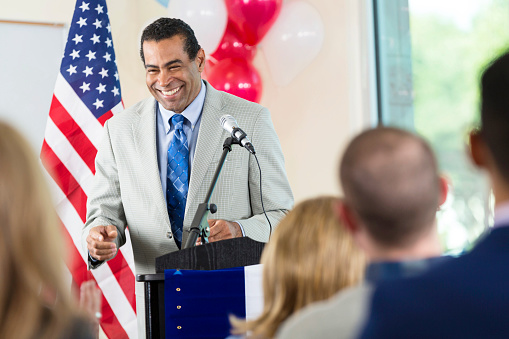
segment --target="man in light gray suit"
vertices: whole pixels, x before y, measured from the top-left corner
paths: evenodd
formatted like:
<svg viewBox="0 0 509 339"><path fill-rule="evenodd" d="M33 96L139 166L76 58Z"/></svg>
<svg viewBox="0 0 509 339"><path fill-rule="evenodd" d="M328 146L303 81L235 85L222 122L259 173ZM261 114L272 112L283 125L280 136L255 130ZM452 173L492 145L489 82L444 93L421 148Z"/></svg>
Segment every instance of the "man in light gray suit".
<svg viewBox="0 0 509 339"><path fill-rule="evenodd" d="M330 300L310 305L287 320L278 331L277 339L322 338L355 338L368 311L368 305L374 286L381 282L420 274L431 266L436 266L449 259L440 256L441 250L436 224L436 210L445 199L447 192L447 184L439 175L436 161L432 151L424 140L408 132L395 128L380 127L362 133L352 140L345 152L340 164L340 177L345 199L336 206L344 225L353 236L355 241L366 253L370 262L366 270L365 279L360 285L340 292Z"/></svg>
<svg viewBox="0 0 509 339"><path fill-rule="evenodd" d="M146 83L153 97L143 100L108 120L104 126L105 136L97 154L94 187L88 198L87 218L82 235L83 248L89 252L89 267L94 268L114 257L125 241L125 228L129 226L134 256L136 274L155 273L155 258L166 253L179 250L186 242L191 222L199 203L203 202L221 154L223 141L230 135L220 126L220 117L226 114L232 115L250 138L256 150L263 176L263 202L268 216L274 227L293 206L293 197L286 175L282 150L267 109L259 105L216 90L200 77L205 65L205 53L198 43L191 28L179 19L162 18L147 26L142 34L140 54L146 68ZM260 202L260 176L254 156L240 147L235 147L228 156L210 201L218 206L218 211L210 222L210 241L246 236L258 241L268 241L269 227ZM142 303L138 295L138 311ZM173 160L180 163L173 168Z"/></svg>

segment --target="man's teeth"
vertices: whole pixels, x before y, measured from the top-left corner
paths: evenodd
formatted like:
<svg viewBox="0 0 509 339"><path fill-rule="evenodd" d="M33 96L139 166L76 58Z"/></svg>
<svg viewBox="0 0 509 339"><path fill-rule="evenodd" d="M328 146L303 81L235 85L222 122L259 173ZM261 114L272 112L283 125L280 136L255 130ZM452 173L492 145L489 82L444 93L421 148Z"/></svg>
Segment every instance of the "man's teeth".
<svg viewBox="0 0 509 339"><path fill-rule="evenodd" d="M170 91L162 91L163 94L167 96L173 95L174 94L179 91L180 87L176 88Z"/></svg>

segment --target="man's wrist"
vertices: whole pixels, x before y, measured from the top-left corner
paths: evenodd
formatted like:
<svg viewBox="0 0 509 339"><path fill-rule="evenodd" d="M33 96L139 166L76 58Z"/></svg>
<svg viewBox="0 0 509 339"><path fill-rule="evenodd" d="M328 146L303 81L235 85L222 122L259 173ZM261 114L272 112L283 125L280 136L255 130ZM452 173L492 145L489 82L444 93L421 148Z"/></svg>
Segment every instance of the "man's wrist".
<svg viewBox="0 0 509 339"><path fill-rule="evenodd" d="M244 229L241 223L239 222L241 221L236 221L232 222L235 224L235 222L238 226L237 231L239 232L235 235L238 237L244 237L245 235Z"/></svg>

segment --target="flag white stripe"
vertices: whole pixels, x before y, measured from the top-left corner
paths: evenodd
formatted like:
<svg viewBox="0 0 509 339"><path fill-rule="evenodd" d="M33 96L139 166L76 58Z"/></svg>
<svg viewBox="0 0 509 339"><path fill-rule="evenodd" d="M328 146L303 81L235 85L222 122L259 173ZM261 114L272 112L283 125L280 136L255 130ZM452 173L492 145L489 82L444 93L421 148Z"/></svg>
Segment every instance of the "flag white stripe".
<svg viewBox="0 0 509 339"><path fill-rule="evenodd" d="M128 229L126 229L125 234L126 238L126 242L125 243L120 249L121 252L124 257L125 260L133 273L134 275L135 270L134 259L130 234Z"/></svg>
<svg viewBox="0 0 509 339"><path fill-rule="evenodd" d="M111 109L112 114L114 115L123 111L124 109L123 103L121 102L119 103Z"/></svg>
<svg viewBox="0 0 509 339"><path fill-rule="evenodd" d="M86 134L88 138L95 147L97 149L102 138L103 132L103 128L100 122L95 117L81 100L68 83L59 72L56 82L54 93L55 96L73 119L80 127L82 131ZM48 133L44 136L48 137Z"/></svg>
<svg viewBox="0 0 509 339"><path fill-rule="evenodd" d="M126 298L122 290L108 265L103 265L98 268L91 271L99 286L103 292L104 297L108 302L119 322L126 332L129 338L137 338L137 322L136 315L131 305Z"/></svg>
<svg viewBox="0 0 509 339"><path fill-rule="evenodd" d="M65 136L55 124L51 118L48 118L46 128L46 134L45 141L59 159L62 162L82 188L86 195L89 196L91 182L94 175L90 169Z"/></svg>
<svg viewBox="0 0 509 339"><path fill-rule="evenodd" d="M127 299L123 291L108 265L105 264L96 269L91 271L116 317L121 325L130 337L136 337L137 332L136 323L136 315L131 305ZM53 192L57 193L56 199L60 202L57 209L59 216L73 241L74 245L80 253L85 266L86 264L86 253L81 248L81 231L83 223L80 217L72 205L53 180L50 184Z"/></svg>

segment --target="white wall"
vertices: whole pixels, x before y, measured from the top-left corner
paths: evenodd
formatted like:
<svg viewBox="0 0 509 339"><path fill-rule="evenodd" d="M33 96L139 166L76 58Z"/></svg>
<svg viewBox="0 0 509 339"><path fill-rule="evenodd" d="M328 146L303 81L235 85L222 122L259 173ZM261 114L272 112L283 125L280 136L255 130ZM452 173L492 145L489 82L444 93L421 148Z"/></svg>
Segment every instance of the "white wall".
<svg viewBox="0 0 509 339"><path fill-rule="evenodd" d="M339 156L352 134L370 123L373 107L370 97L373 89L370 79L372 60L369 53L371 40L368 28L370 22L368 0L307 0L319 11L325 27L325 37L323 47L316 59L287 87L277 87L270 78L269 70L261 52L256 57L254 63L262 77L264 89L261 103L269 108L285 154L287 171L296 201L322 194L338 194L337 167ZM144 71L138 55L140 33L144 25L159 17L166 15L166 9L154 0L109 0L108 6L124 102L128 106L149 95L145 86ZM0 0L0 20L13 20L63 23L68 25L72 17L75 2L70 0L28 0L22 1ZM0 44L0 55L20 53L12 46ZM21 67L19 77L29 81L31 75ZM2 79L2 84L12 83L13 79Z"/></svg>

